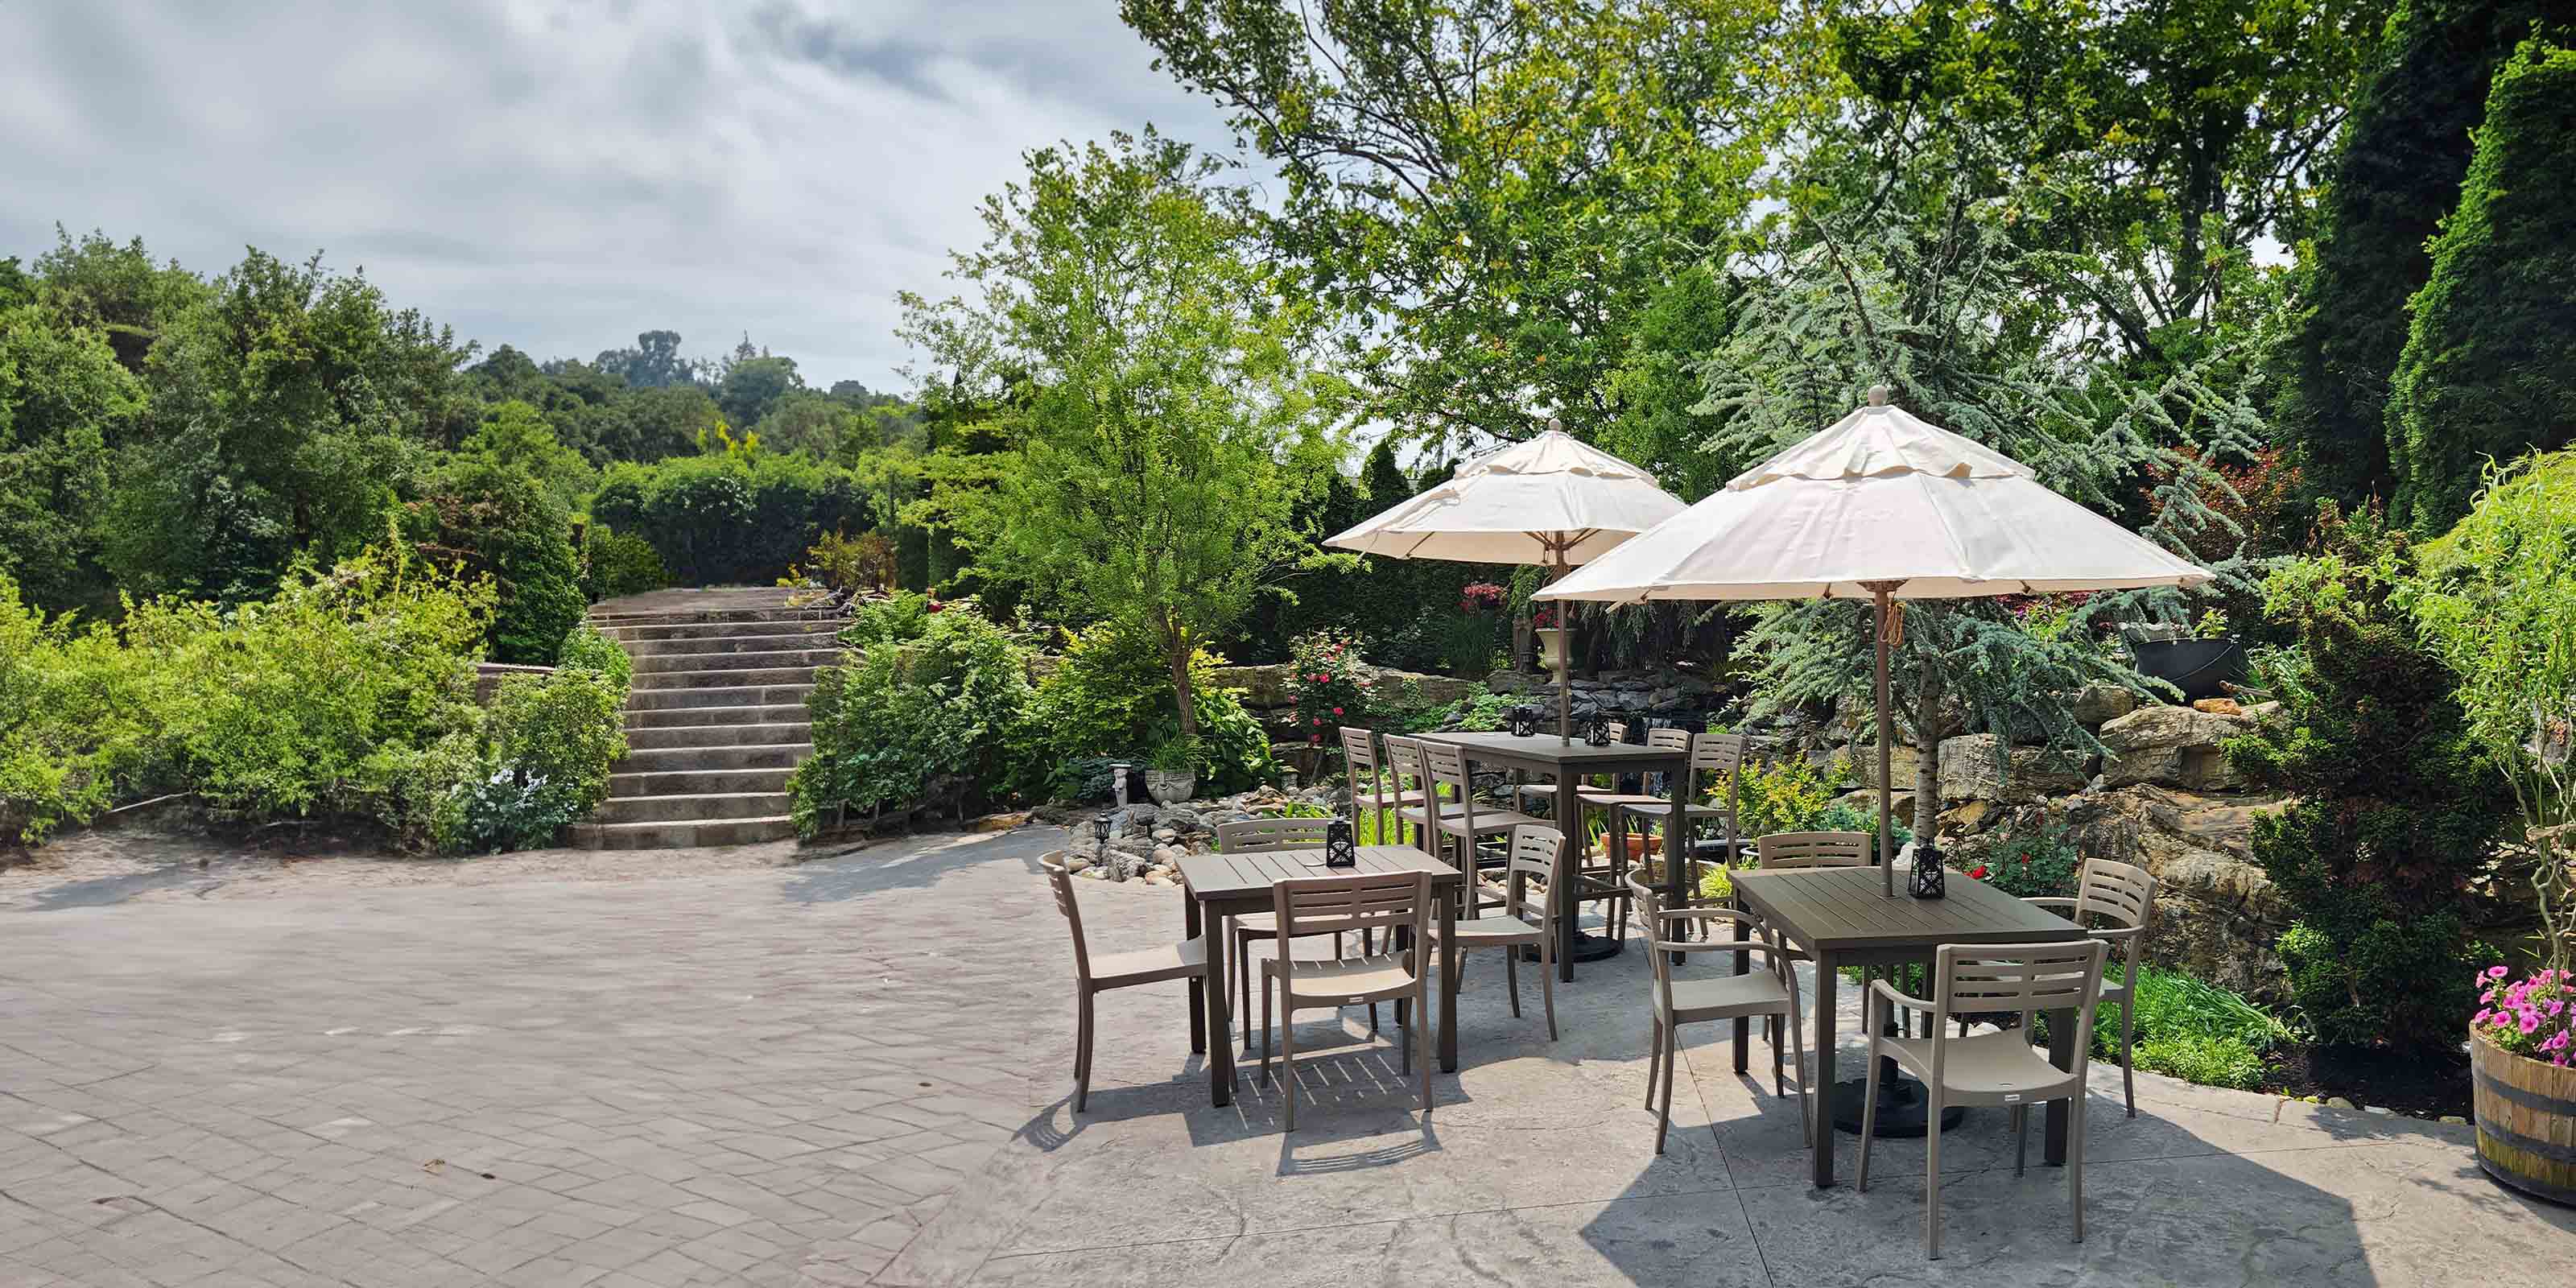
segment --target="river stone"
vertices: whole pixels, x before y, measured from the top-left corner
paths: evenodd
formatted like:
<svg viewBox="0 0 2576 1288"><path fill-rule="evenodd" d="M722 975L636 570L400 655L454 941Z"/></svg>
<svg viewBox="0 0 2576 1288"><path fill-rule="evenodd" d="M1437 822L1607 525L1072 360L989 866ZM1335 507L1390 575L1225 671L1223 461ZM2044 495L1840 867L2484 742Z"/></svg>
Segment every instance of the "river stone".
<svg viewBox="0 0 2576 1288"><path fill-rule="evenodd" d="M2005 772L2004 757L1997 755L1998 740L1994 734L1973 734L1945 739L1940 745L1938 773L1942 799L1946 803L1981 799L2013 804L2079 791L2088 778L2083 765L2042 747L2008 747L2009 773Z"/></svg>
<svg viewBox="0 0 2576 1288"><path fill-rule="evenodd" d="M2103 724L2098 735L2109 750L2102 767L2105 784L2110 787L2149 784L2203 793L2242 790L2248 783L2228 762L2220 744L2255 728L2251 716L2221 714L2162 704L2145 707Z"/></svg>
<svg viewBox="0 0 2576 1288"><path fill-rule="evenodd" d="M2108 721L2127 715L2137 709L2139 699L2132 691L2115 685L2093 683L2080 691L2069 705L2072 717L2087 728L2098 728Z"/></svg>

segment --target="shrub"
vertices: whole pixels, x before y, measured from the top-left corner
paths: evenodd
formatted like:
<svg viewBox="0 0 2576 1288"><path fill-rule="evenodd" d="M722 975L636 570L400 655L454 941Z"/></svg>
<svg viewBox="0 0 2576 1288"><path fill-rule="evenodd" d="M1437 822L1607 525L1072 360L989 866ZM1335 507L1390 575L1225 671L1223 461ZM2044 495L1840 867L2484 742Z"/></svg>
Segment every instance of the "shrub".
<svg viewBox="0 0 2576 1288"><path fill-rule="evenodd" d="M1324 628L1295 637L1290 643L1290 673L1286 687L1291 722L1309 744L1338 749L1337 727L1345 724L1366 725L1375 715L1373 681L1361 675L1365 665L1359 640L1346 632Z"/></svg>
<svg viewBox="0 0 2576 1288"><path fill-rule="evenodd" d="M591 503L592 516L620 530L642 534L653 546L673 578L684 584L770 584L787 571L821 536L846 529L864 528L871 517L869 493L848 470L800 456L735 450L718 454L675 458L650 465L623 463L610 467Z"/></svg>
<svg viewBox="0 0 2576 1288"><path fill-rule="evenodd" d="M1969 877L1985 881L2018 898L2074 896L2083 858L2063 825L2053 825L2009 834L1977 847L1977 861L1965 871Z"/></svg>
<svg viewBox="0 0 2576 1288"><path fill-rule="evenodd" d="M1145 753L1178 733L1178 714L1159 646L1117 623L1102 623L1069 638L1063 658L1037 687L1031 716L1043 742L1052 793L1063 799L1087 799L1083 786L1099 776L1085 764L1103 757L1141 762ZM1270 780L1276 772L1265 731L1241 703L1239 692L1214 686L1213 672L1224 660L1204 650L1196 650L1189 669L1200 722L1201 780L1214 793L1237 792Z"/></svg>
<svg viewBox="0 0 2576 1288"><path fill-rule="evenodd" d="M2135 1067L2205 1085L2250 1089L2260 1087L2266 1075L2264 1055L2290 1035L2287 1025L2235 993L2172 971L2141 965L2135 995ZM2097 1018L2094 1033L2095 1058L2117 1058L2117 1015L2107 1012ZM2119 970L2117 961L2105 969Z"/></svg>
<svg viewBox="0 0 2576 1288"><path fill-rule="evenodd" d="M574 628L559 647L563 658L551 676L513 676L503 681L470 748L453 743L435 750L436 769L456 776L431 812L431 839L441 850L486 852L551 845L564 827L590 814L607 795L611 767L628 749L622 725L632 663L621 647L585 624Z"/></svg>
<svg viewBox="0 0 2576 1288"><path fill-rule="evenodd" d="M586 529L583 550L582 589L590 602L650 592L673 584L654 547L642 538L617 531L602 523L593 523Z"/></svg>
<svg viewBox="0 0 2576 1288"><path fill-rule="evenodd" d="M2447 667L2419 638L2399 599L2416 570L2407 541L2372 516L2345 517L2327 507L2315 554L2276 569L2266 581L2266 614L2290 629L2297 643L2255 652L2255 670L2282 703L2280 715L2227 745L2231 762L2254 780L2293 793L2294 803L2254 820L2251 852L2296 920L2279 943L2293 997L2322 1041L2416 1047L2453 1047L2473 1006L2470 966L2491 951L2467 942L2467 889L2489 862L2506 818L2504 784L2480 761Z"/></svg>
<svg viewBox="0 0 2576 1288"><path fill-rule="evenodd" d="M907 611L918 596L868 606L846 634L858 637L841 664L821 670L809 700L814 754L789 777L793 813L800 831L811 836L834 809L866 813L921 804L942 776L962 777L972 795L993 803L1013 799L1033 785L1030 716L1034 694L1027 680L1027 650L1009 634L968 607L914 614Z"/></svg>
<svg viewBox="0 0 2576 1288"><path fill-rule="evenodd" d="M854 538L835 531L820 538L807 550L802 564L792 565L780 584L801 586L809 583L846 594L884 593L893 587L897 574L897 555L892 541L881 532L865 532Z"/></svg>
<svg viewBox="0 0 2576 1288"><path fill-rule="evenodd" d="M1818 827L1835 796L1850 786L1847 761L1838 759L1820 767L1801 755L1768 762L1747 762L1735 778L1738 834L1748 839L1781 832L1828 830Z"/></svg>
<svg viewBox="0 0 2576 1288"><path fill-rule="evenodd" d="M459 456L431 475L421 500L410 508L409 534L424 555L436 561L460 563L469 574L489 575L497 586L489 641L495 661L551 666L564 635L581 619L587 600L571 543L569 513L534 477L484 458Z"/></svg>

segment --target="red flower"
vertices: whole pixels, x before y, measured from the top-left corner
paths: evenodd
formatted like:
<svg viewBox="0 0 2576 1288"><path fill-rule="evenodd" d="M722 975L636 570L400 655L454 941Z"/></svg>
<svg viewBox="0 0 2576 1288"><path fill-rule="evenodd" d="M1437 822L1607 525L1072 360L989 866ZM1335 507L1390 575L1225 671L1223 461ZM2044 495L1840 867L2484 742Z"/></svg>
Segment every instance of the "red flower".
<svg viewBox="0 0 2576 1288"><path fill-rule="evenodd" d="M1320 718L1314 718L1311 723L1316 726L1320 726L1321 721Z"/></svg>
<svg viewBox="0 0 2576 1288"><path fill-rule="evenodd" d="M1337 706L1331 711L1335 716L1339 717L1343 715L1344 711L1342 707Z"/></svg>
<svg viewBox="0 0 2576 1288"><path fill-rule="evenodd" d="M930 613L938 613L944 611L945 605L939 601L933 600L926 605L926 611Z"/></svg>
<svg viewBox="0 0 2576 1288"><path fill-rule="evenodd" d="M1983 879L1990 875L1987 865L1980 864L1966 874L1972 878Z"/></svg>
<svg viewBox="0 0 2576 1288"><path fill-rule="evenodd" d="M1314 734L1309 737L1310 744L1320 745L1323 740L1320 734Z"/></svg>

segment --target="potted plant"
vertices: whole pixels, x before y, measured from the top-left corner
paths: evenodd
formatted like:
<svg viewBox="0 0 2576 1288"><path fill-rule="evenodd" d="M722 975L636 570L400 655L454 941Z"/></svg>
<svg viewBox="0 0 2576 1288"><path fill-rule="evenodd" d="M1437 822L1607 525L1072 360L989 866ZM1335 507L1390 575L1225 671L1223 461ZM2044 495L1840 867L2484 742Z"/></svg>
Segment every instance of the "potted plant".
<svg viewBox="0 0 2576 1288"><path fill-rule="evenodd" d="M2544 966L2518 979L2502 964L2481 973L2480 1009L2472 1019L2470 1041L2478 1159L2483 1171L2504 1184L2556 1203L2576 1205L2576 1160L2565 1143L2576 1138L2576 974Z"/></svg>
<svg viewBox="0 0 2576 1288"><path fill-rule="evenodd" d="M1156 802L1167 806L1190 800L1194 794L1199 753L1198 741L1192 737L1176 736L1159 745L1149 757L1146 778L1147 790Z"/></svg>
<svg viewBox="0 0 2576 1288"><path fill-rule="evenodd" d="M1557 668L1564 640L1562 635L1556 628L1556 615L1559 610L1554 604L1545 604L1535 609L1532 616L1532 624L1537 633L1537 640L1539 647L1538 664L1541 671L1552 672Z"/></svg>

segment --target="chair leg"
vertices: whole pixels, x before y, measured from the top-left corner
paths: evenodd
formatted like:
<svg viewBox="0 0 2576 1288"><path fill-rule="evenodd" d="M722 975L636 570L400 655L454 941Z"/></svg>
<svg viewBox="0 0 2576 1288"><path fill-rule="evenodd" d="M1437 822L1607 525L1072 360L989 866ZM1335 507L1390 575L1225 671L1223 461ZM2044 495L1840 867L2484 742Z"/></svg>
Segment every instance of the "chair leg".
<svg viewBox="0 0 2576 1288"><path fill-rule="evenodd" d="M1293 1132L1297 1083L1294 1071L1293 1000L1288 991L1289 981L1284 974L1277 978L1281 995L1280 1033L1279 1038L1284 1078L1280 1085L1283 1114L1283 1133Z"/></svg>
<svg viewBox="0 0 2576 1288"><path fill-rule="evenodd" d="M2121 1030L2120 1059L2123 1075L2126 1115L2133 1119L2136 1115L2134 1081L2133 1010L2134 1002L2133 998L2122 1003L2123 1019Z"/></svg>
<svg viewBox="0 0 2576 1288"><path fill-rule="evenodd" d="M1662 1023L1659 1015L1650 1015L1650 1027L1648 1079L1645 1091L1644 1108L1650 1110L1654 1107L1657 1082L1660 1066L1662 1046Z"/></svg>
<svg viewBox="0 0 2576 1288"><path fill-rule="evenodd" d="M2084 1221L2082 1180L2084 1137L2086 1129L2086 1095L2079 1087L2070 1098L2066 1164L2069 1176L2074 1242L2082 1242L2084 1238Z"/></svg>
<svg viewBox="0 0 2576 1288"><path fill-rule="evenodd" d="M1250 938L1237 933L1234 946L1236 980L1239 992L1239 1003L1237 1013L1248 1018L1251 1013L1251 982L1248 967L1250 959ZM1252 1035L1248 1029L1244 1035L1244 1050L1250 1052L1252 1044Z"/></svg>
<svg viewBox="0 0 2576 1288"><path fill-rule="evenodd" d="M1517 968L1518 952L1517 945L1505 947L1504 956L1506 967L1507 993L1511 1015L1516 1019L1521 1016L1517 982Z"/></svg>
<svg viewBox="0 0 2576 1288"><path fill-rule="evenodd" d="M1073 1110L1077 1115L1085 1110L1087 1103L1087 1089L1092 1060L1094 1023L1094 995L1086 989L1079 1000Z"/></svg>
<svg viewBox="0 0 2576 1288"><path fill-rule="evenodd" d="M1272 1076L1271 1062L1272 1058L1271 1045L1272 975L1265 969L1262 983L1261 1032L1261 1053L1262 1073L1265 1080L1270 1080Z"/></svg>
<svg viewBox="0 0 2576 1288"><path fill-rule="evenodd" d="M1875 1117L1879 1097L1880 1061L1876 1048L1875 1030L1876 1010L1875 1006L1865 1008L1864 1031L1872 1037L1864 1059L1866 1071L1859 1155L1855 1183L1857 1190L1866 1192L1875 1130ZM1812 1124L1810 1132L1811 1142L1823 1134L1813 1129L1822 1124ZM1817 1147L1830 1148L1832 1143L1828 1136Z"/></svg>
<svg viewBox="0 0 2576 1288"><path fill-rule="evenodd" d="M1663 1155L1668 1131L1673 1084L1677 1081L1677 1059L1676 1025L1666 1025L1664 1029L1663 1053L1664 1069L1658 1109L1658 1127L1655 1152Z"/></svg>
<svg viewBox="0 0 2576 1288"><path fill-rule="evenodd" d="M1782 1031L1786 1026L1779 1016L1771 1016L1769 1046L1770 1046L1774 1071L1775 1098L1785 1098L1785 1091Z"/></svg>
<svg viewBox="0 0 2576 1288"><path fill-rule="evenodd" d="M1926 1085L1926 1119L1927 1172L1926 1177L1926 1240L1927 1260L1938 1259L1941 1230L1941 1211L1939 1202L1941 1121L1943 1107L1940 1086Z"/></svg>
<svg viewBox="0 0 2576 1288"><path fill-rule="evenodd" d="M1558 1030L1553 1001L1553 983L1556 976L1555 959L1552 936L1542 935L1541 976L1544 1008L1551 1042L1558 1041Z"/></svg>
<svg viewBox="0 0 2576 1288"><path fill-rule="evenodd" d="M1430 1025L1418 1021L1410 1026L1408 1052L1416 1046L1420 1048L1413 1058L1419 1069L1418 1075L1423 1116L1427 1119L1432 1109L1431 1071L1434 1062L1429 1044ZM1427 1014L1428 990L1417 979L1414 1007L1417 1017Z"/></svg>
<svg viewBox="0 0 2576 1288"><path fill-rule="evenodd" d="M1363 955L1374 956L1377 952L1373 929L1362 929ZM1373 1001L1368 1004L1368 1010L1371 1036L1376 1037L1379 1032L1379 1023L1378 1004Z"/></svg>
<svg viewBox="0 0 2576 1288"><path fill-rule="evenodd" d="M1783 1024L1790 1031L1794 1059L1800 1075L1799 1099L1802 1124L1810 1141L1815 1140L1817 1124L1808 1091L1809 1073L1803 1041L1803 1027L1794 1015Z"/></svg>
<svg viewBox="0 0 2576 1288"><path fill-rule="evenodd" d="M2011 1107L2009 1118L2015 1137L2015 1176L2023 1176L2026 1170L2027 1106L2018 1104Z"/></svg>

